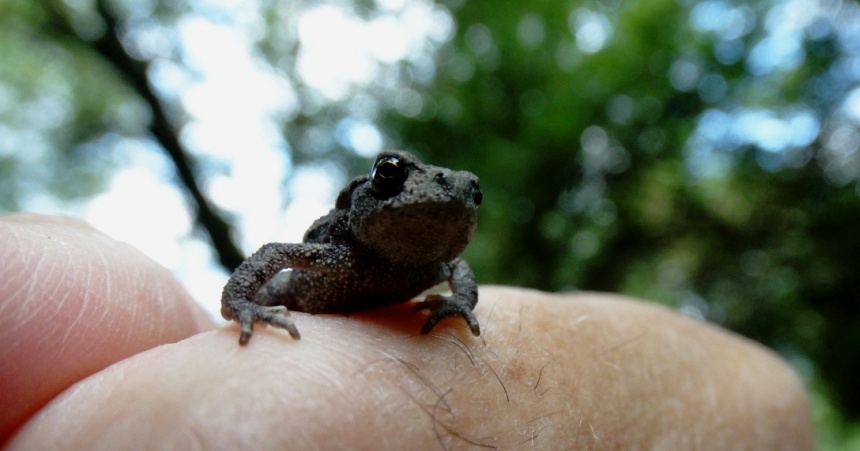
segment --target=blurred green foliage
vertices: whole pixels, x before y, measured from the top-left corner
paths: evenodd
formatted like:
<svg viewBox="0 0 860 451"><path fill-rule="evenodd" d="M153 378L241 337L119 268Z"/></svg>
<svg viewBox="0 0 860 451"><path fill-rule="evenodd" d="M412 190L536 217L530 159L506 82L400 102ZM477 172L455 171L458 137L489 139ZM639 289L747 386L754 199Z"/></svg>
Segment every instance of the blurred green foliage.
<svg viewBox="0 0 860 451"><path fill-rule="evenodd" d="M351 119L373 123L391 146L412 149L434 164L470 169L481 177L484 195L479 232L466 254L481 282L518 285L550 290L597 290L619 292L654 300L728 327L777 350L791 361L814 390L813 403L822 448L858 444L860 348L860 285L857 281L860 236L854 228L860 212L860 10L855 3L770 0L749 3L719 0L565 1L501 2L450 0L436 4L434 12L453 19L454 33L447 39L429 45L432 61L408 58L383 67L375 79L334 100L318 94L297 70L302 44L295 31L297 14L320 5L271 0L247 3L259 19L252 42L259 62L285 78L295 90L299 108L284 118L283 135L297 166L328 158L349 167L347 173L363 172L365 164L346 140L334 138ZM117 33L136 60L186 66L174 27L183 15L218 14L217 2L150 1L139 7L133 2L0 0L0 199L0 210L34 205L34 195L69 201L98 192L110 168L121 164L109 151L130 139L147 139L151 108L90 44L106 33ZM366 21L392 14L399 2L331 2ZM178 94L155 89L178 134L188 119ZM168 41L167 52L134 47L136 26ZM122 29L108 30L96 4L110 6Z"/></svg>
<svg viewBox="0 0 860 451"><path fill-rule="evenodd" d="M0 194L0 209L8 211L18 210L26 206L53 205L76 201L83 197L92 195L102 188L108 171L118 163L103 149L119 145L122 136L133 137L142 133L148 120L146 111L117 74L96 55L73 43L54 26L42 3L20 0L0 0L0 99Z"/></svg>

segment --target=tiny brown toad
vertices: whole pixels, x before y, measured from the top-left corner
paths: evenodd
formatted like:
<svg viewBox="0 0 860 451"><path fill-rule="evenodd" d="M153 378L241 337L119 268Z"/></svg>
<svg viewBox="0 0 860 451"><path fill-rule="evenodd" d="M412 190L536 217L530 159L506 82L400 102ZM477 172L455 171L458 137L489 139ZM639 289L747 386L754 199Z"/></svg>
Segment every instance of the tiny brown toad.
<svg viewBox="0 0 860 451"><path fill-rule="evenodd" d="M470 241L477 226L477 209L483 199L478 179L474 174L425 164L408 152L384 152L379 154L369 175L360 176L351 181L338 195L334 209L314 222L305 235L302 243L270 243L263 246L236 269L223 290L221 311L224 318L237 321L241 326L240 344L245 345L253 334L253 323L261 322L286 329L294 339L300 339L299 333L289 316L288 309L313 313L345 313L381 305L408 301L428 288L447 280L452 290L451 296L431 295L414 307L414 311L430 311L421 332L426 334L441 320L448 317L463 317L474 335L480 335L480 327L472 311L478 300L478 289L474 275L467 263L458 257Z"/></svg>

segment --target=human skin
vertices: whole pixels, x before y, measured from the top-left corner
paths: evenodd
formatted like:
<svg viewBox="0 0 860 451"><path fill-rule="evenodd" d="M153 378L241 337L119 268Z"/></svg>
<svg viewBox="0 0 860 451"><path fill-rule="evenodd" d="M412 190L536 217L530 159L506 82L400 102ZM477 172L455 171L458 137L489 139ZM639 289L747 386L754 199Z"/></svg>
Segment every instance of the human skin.
<svg viewBox="0 0 860 451"><path fill-rule="evenodd" d="M0 217L0 303L5 324L0 333L2 436L9 449L463 449L478 447L506 449L813 449L809 410L802 385L780 358L759 345L728 332L643 301L611 295L588 293L557 295L513 288L482 287L477 312L483 336L473 337L459 319L444 320L428 335L418 334L424 319L404 303L346 316L292 313L303 337L295 342L285 331L260 327L248 347L237 346L238 328L233 324L214 328L169 273L128 245L120 244L77 221L29 215Z"/></svg>

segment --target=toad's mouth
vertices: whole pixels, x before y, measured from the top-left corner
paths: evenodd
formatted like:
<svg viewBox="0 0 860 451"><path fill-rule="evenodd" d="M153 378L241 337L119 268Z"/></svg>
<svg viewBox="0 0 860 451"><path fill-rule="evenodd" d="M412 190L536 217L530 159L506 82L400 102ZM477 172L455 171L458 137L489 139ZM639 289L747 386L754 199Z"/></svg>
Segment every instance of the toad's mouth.
<svg viewBox="0 0 860 451"><path fill-rule="evenodd" d="M393 261L408 262L414 264L449 261L457 257L465 248L471 239L477 226L477 210L457 201L425 202L382 209L361 219L359 224L354 224L357 238L365 244L373 248Z"/></svg>

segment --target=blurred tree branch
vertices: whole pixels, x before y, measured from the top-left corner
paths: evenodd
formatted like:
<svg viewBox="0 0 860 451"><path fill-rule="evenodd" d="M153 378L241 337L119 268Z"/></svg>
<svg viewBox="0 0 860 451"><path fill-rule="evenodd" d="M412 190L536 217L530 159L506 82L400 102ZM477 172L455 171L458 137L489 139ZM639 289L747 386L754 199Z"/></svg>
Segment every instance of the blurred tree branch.
<svg viewBox="0 0 860 451"><path fill-rule="evenodd" d="M97 12L105 23L106 31L99 37L93 40L87 40L74 31L67 17L55 2L50 2L49 10L54 23L67 35L98 53L123 76L129 85L148 105L152 113L152 120L149 126L149 130L173 163L179 180L196 207L195 223L207 233L217 254L218 260L225 269L231 271L243 261L244 257L232 238L232 226L228 223L203 194L196 177L195 161L185 150L178 137L178 131L170 122L166 109L151 87L147 75L148 62L136 60L126 52L119 37L120 21L111 9L108 0L98 0L96 4Z"/></svg>

